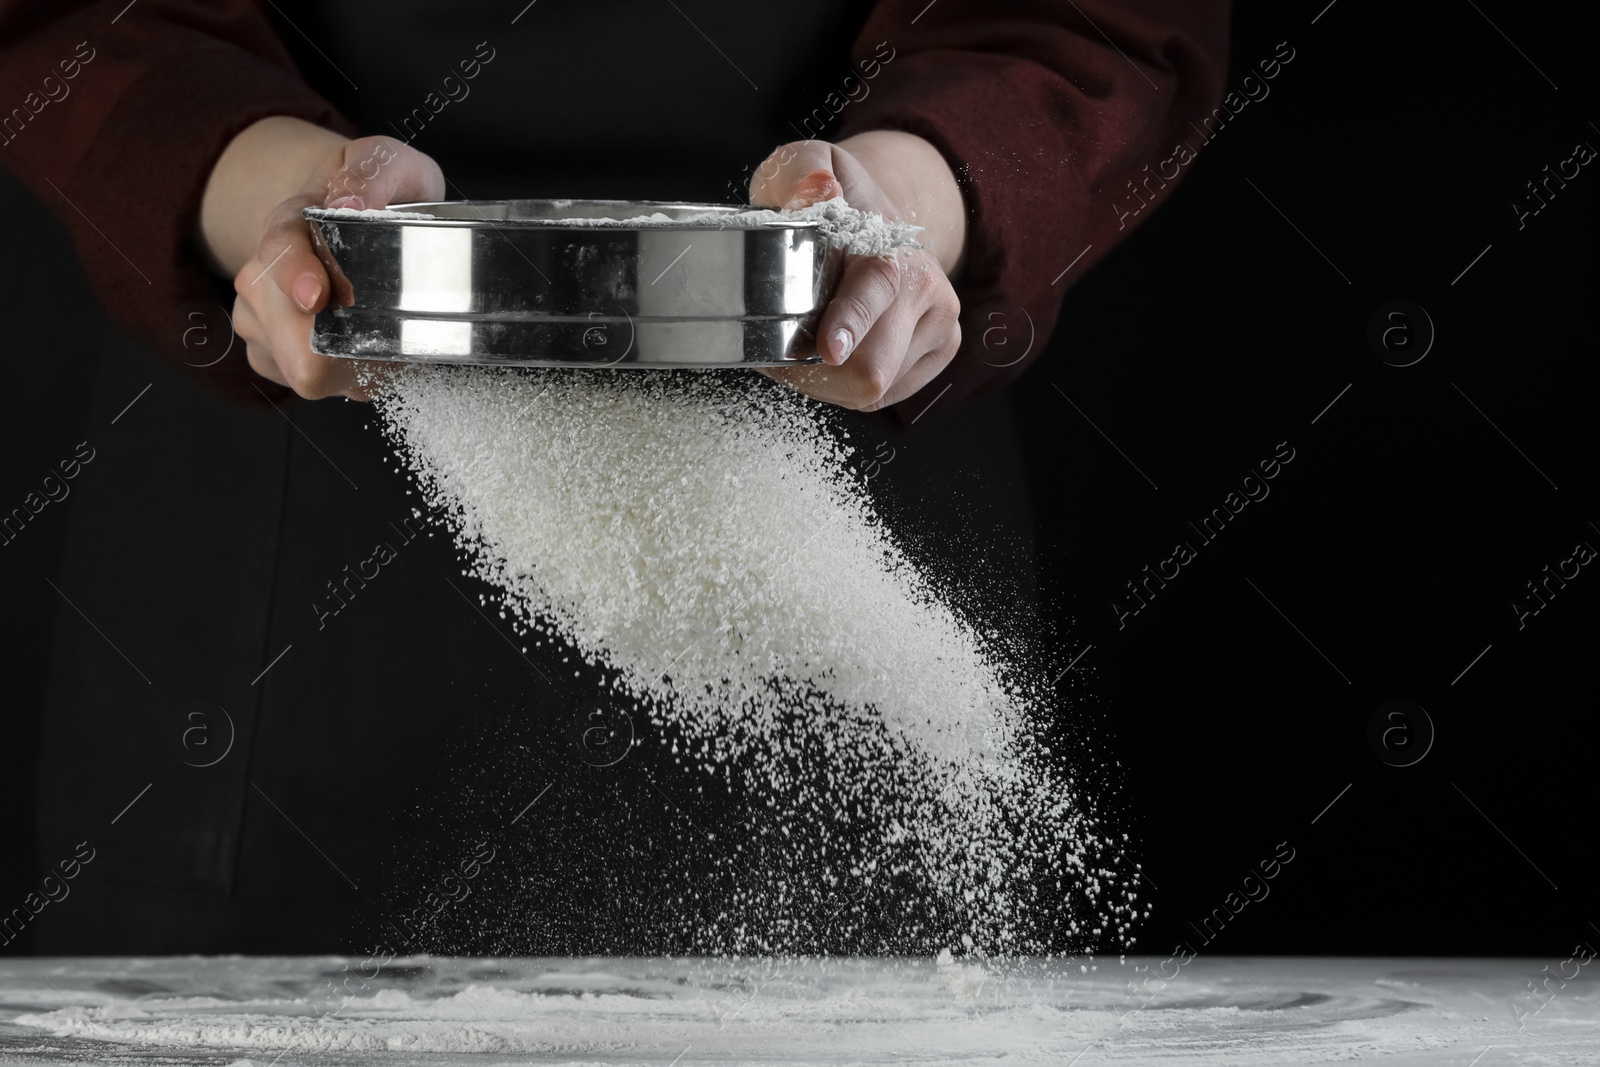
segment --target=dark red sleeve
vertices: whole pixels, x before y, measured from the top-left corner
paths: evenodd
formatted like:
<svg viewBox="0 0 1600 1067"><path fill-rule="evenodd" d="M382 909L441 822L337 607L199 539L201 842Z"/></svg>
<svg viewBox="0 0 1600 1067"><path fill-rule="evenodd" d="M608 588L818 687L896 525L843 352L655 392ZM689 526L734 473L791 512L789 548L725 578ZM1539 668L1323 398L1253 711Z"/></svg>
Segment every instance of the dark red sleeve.
<svg viewBox="0 0 1600 1067"><path fill-rule="evenodd" d="M1015 378L1038 355L1055 324L1064 291L1147 217L1188 168L1168 162L1165 180L1157 174L1182 142L1200 148L1198 125L1222 96L1227 64L1228 2L1218 0L880 0L852 51L867 94L842 108L840 137L875 129L898 129L923 137L944 153L962 188L967 208L966 265L957 287L962 304L962 349L939 379L888 413L903 426L933 404L939 409Z"/></svg>
<svg viewBox="0 0 1600 1067"><path fill-rule="evenodd" d="M185 333L199 321L189 316L197 308L231 306L231 289L211 275L191 242L205 184L217 157L235 134L261 118L276 114L297 117L354 135L349 122L306 85L262 10L250 0L153 0L90 2L63 0L0 0L0 164L16 174L68 228L90 281L108 310L134 337L193 368L196 375L234 395L259 400L241 349L210 368L200 368L218 349L185 347Z"/></svg>

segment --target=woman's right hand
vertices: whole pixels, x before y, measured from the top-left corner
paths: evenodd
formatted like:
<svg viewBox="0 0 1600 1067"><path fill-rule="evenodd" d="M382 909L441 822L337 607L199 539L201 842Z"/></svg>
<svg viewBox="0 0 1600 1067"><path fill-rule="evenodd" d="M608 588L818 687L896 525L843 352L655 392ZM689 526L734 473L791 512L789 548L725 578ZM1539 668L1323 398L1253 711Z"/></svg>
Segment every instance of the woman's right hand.
<svg viewBox="0 0 1600 1067"><path fill-rule="evenodd" d="M364 401L368 396L356 378L361 363L317 355L309 349L313 315L327 305L332 283L311 244L309 223L301 215L306 207L384 208L393 203L444 200L445 182L439 166L428 156L391 137L376 136L351 140L301 121L275 117L248 128L231 143L215 167L202 204L202 239L216 266L235 273L234 331L245 342L248 362L257 373L311 400L340 395Z"/></svg>

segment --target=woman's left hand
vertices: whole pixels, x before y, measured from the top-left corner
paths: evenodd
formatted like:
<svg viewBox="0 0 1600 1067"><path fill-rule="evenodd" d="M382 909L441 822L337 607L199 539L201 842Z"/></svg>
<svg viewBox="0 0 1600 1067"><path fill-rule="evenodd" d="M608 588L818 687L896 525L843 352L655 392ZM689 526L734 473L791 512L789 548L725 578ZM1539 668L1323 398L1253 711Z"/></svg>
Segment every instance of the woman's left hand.
<svg viewBox="0 0 1600 1067"><path fill-rule="evenodd" d="M885 131L863 134L839 144L819 141L792 142L774 151L752 177L750 196L752 206L794 209L843 195L852 206L923 226L923 248L904 247L891 257L848 256L840 285L820 318L817 349L825 364L767 371L816 399L863 411L877 410L906 399L928 384L950 363L960 345L959 302L949 277L960 264L964 234L964 204L947 163L931 144L909 134Z"/></svg>

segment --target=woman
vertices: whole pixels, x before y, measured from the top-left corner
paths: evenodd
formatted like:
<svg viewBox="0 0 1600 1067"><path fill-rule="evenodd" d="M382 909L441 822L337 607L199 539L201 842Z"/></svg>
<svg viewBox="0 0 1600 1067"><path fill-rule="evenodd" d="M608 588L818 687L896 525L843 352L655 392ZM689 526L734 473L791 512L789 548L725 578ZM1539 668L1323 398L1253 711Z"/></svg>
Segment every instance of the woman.
<svg viewBox="0 0 1600 1067"><path fill-rule="evenodd" d="M18 104L1 123L0 157L67 226L101 301L140 343L170 355L183 374L153 371L123 352L106 359L91 421L99 456L75 484L40 759L40 843L47 865L79 855L73 896L21 916L39 952L303 951L361 947L387 936L395 948L553 952L681 949L684 909L718 922L730 886L667 908L667 886L696 878L745 811L649 745L613 767L576 758L568 736L597 689L546 646L523 655L505 624L482 612L444 539L421 537L406 486L358 405L287 405L287 395L362 398L351 367L309 352L310 319L329 297L300 209L504 195L713 200L746 185L753 203L783 207L833 196L925 226L927 248L895 261L854 261L821 324L822 368L784 372L797 388L842 407L881 413L858 427L867 447L915 424L883 480L886 507L938 522L946 566L993 538L1025 545L1027 520L1007 411L994 392L1040 355L1064 291L1172 191L1147 171L1219 97L1225 64L1226 5L1169 0L1012 3L999 12L978 0L816 4L803 13L745 4L454 4L447 23L423 4L55 3L13 1L0 9L0 102ZM398 555L334 617L311 610L318 595L380 539ZM232 346L216 278L233 276ZM256 410L227 405L189 385L196 380ZM453 902L412 923L420 901ZM461 897L463 863L479 874Z"/></svg>

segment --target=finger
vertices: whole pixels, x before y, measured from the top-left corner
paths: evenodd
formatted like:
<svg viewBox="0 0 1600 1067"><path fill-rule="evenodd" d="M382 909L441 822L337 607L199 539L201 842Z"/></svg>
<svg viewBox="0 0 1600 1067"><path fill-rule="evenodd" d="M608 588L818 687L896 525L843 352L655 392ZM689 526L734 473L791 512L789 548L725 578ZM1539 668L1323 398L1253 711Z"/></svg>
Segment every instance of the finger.
<svg viewBox="0 0 1600 1067"><path fill-rule="evenodd" d="M290 299L302 314L308 315L324 308L330 287L329 275L312 247L309 226L302 213L306 207L320 206L319 198L312 195L301 195L282 202L269 213L265 229L255 257L240 273L235 284L241 295L254 302L262 301L259 288L271 286Z"/></svg>
<svg viewBox="0 0 1600 1067"><path fill-rule="evenodd" d="M844 195L843 187L836 175L833 147L829 142L801 141L779 146L752 175L749 194L751 206L794 209Z"/></svg>
<svg viewBox="0 0 1600 1067"><path fill-rule="evenodd" d="M919 354L906 365L904 370L879 399L875 406L865 410L875 410L897 404L916 395L932 383L951 362L960 348L961 332L959 322L947 322L940 316L930 313L924 315L913 334L908 349L908 353ZM939 397L931 394L926 401L929 405Z"/></svg>
<svg viewBox="0 0 1600 1067"><path fill-rule="evenodd" d="M248 365L260 376L279 385L287 387L289 383L273 358L266 337L254 312L243 298L236 300L232 320L235 331L239 338L244 341Z"/></svg>
<svg viewBox="0 0 1600 1067"><path fill-rule="evenodd" d="M903 266L899 257L856 257L848 261L843 277L819 321L818 330L818 353L824 361L836 366L845 363L869 335L878 321L895 302L902 289Z"/></svg>
<svg viewBox="0 0 1600 1067"><path fill-rule="evenodd" d="M316 400L337 396L345 396L354 399L366 399L366 394L358 379L358 361L295 351L291 342L288 355L275 357L287 384L302 398Z"/></svg>
<svg viewBox="0 0 1600 1067"><path fill-rule="evenodd" d="M319 288L327 281L321 265L304 241L305 222L298 217L298 206L310 202L310 197L300 197L274 210L256 258L244 265L233 280L238 297L235 303L234 329L247 341L247 358L251 367L264 378L300 392L291 370L295 346L291 335L286 337L278 325L285 317L306 325L305 355L309 355L310 313L301 309L284 287L293 283L267 277L281 268L285 279L305 280L314 271Z"/></svg>
<svg viewBox="0 0 1600 1067"><path fill-rule="evenodd" d="M310 231L302 212L309 207L387 207L391 202L439 200L446 194L443 174L431 158L391 138L368 137L346 143L339 166L325 179L312 179L299 195L282 202L270 213L255 260L258 269L249 280L250 285L260 285L266 273L303 313L314 313L325 307L333 281L312 246Z"/></svg>
<svg viewBox="0 0 1600 1067"><path fill-rule="evenodd" d="M847 406L864 411L875 410L885 404L884 398L924 350L914 348L915 330L923 308L906 299L902 290L902 298L877 319L847 364L841 368L843 384L848 393Z"/></svg>
<svg viewBox="0 0 1600 1067"><path fill-rule="evenodd" d="M282 292L263 283L262 289L240 302L249 304L254 326L260 339L250 347L262 349L261 360L270 360L277 373L268 376L287 385L303 398L314 399L343 395L358 387L353 362L315 354L310 349L311 315L300 312Z"/></svg>
<svg viewBox="0 0 1600 1067"><path fill-rule="evenodd" d="M816 366L793 368L763 368L763 372L814 399L858 411L876 411L910 398L931 383L950 363L959 347L958 332L912 359L910 354L929 341L919 336L916 343L904 350L904 357L884 356L872 362L870 371L866 362L843 368Z"/></svg>
<svg viewBox="0 0 1600 1067"><path fill-rule="evenodd" d="M771 376L785 381L815 399L862 411L877 410L908 398L932 381L953 359L960 347L959 302L948 286L929 279L930 290L919 297L907 293L879 319L849 362L841 367L772 368Z"/></svg>
<svg viewBox="0 0 1600 1067"><path fill-rule="evenodd" d="M893 260L862 256L847 268L846 276L819 323L819 349L825 365L802 368L776 368L774 374L813 398L857 410L874 409L912 359L908 348L924 306L907 299L901 289L901 272ZM859 346L838 336L842 332L864 337ZM849 361L845 362L836 357L841 350Z"/></svg>
<svg viewBox="0 0 1600 1067"><path fill-rule="evenodd" d="M789 384L812 398L855 410L872 410L881 405L882 398L892 387L910 361L907 344L912 334L912 325L908 316L892 315L880 320L875 336L879 336L881 343L860 354L844 366L815 365L793 368L766 368L770 375Z"/></svg>
<svg viewBox="0 0 1600 1067"><path fill-rule="evenodd" d="M320 204L330 207L383 208L395 203L444 200L447 185L439 167L432 158L393 138L367 137L350 141L344 147L342 162L323 184L316 185L304 191L321 196Z"/></svg>
<svg viewBox="0 0 1600 1067"><path fill-rule="evenodd" d="M253 371L263 378L284 387L289 387L289 383L264 347L249 343L246 348L247 360Z"/></svg>
<svg viewBox="0 0 1600 1067"><path fill-rule="evenodd" d="M390 372L394 365L382 362L327 356L311 350L309 336L296 329L293 323L284 318L281 329L286 335L279 343L280 348L290 354L283 361L288 364L285 373L291 387L303 398L312 399L340 396L360 402L369 402L383 377Z"/></svg>
<svg viewBox="0 0 1600 1067"><path fill-rule="evenodd" d="M357 361L309 354L293 355L277 360L278 368L286 385L302 398L316 400L337 396L343 396L364 401L368 397L358 379Z"/></svg>

